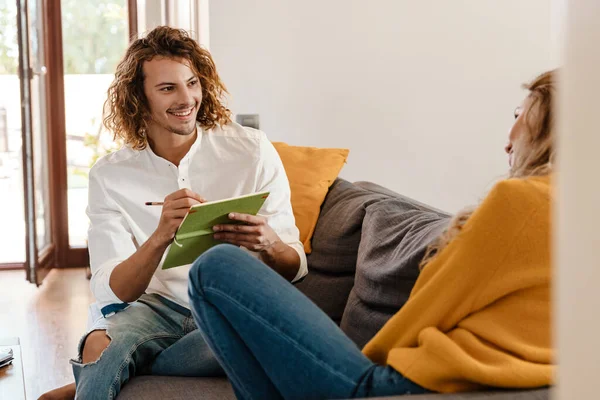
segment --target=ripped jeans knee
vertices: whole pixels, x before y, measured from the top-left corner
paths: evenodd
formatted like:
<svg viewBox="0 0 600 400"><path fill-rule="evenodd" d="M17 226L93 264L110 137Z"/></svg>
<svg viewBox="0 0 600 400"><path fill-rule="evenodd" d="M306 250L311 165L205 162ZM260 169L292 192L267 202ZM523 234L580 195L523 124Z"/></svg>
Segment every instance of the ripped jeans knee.
<svg viewBox="0 0 600 400"><path fill-rule="evenodd" d="M122 387L135 376L151 373L153 362L159 354L186 334L184 323L188 317L169 305L157 295L143 295L139 300L133 303L126 309L108 318L100 317L90 322L88 331L80 341L77 358L70 360L76 383L76 399L94 400L99 399L103 400L116 398ZM96 331L102 331L102 333L89 336ZM86 345L93 345L89 349Z"/></svg>
<svg viewBox="0 0 600 400"><path fill-rule="evenodd" d="M77 392L76 399L114 399L120 391L122 386L134 376L150 373L152 364L158 354L177 340L179 336L162 333L146 335L130 330L107 327L90 331L80 341L77 359L70 360L76 383ZM101 345L94 349L95 356L85 360L83 356L86 346L92 342L86 343L89 339L89 335L102 330L109 340L105 348Z"/></svg>
<svg viewBox="0 0 600 400"><path fill-rule="evenodd" d="M113 349L113 339L108 328L103 327L93 329L86 333L81 339L78 346L78 354L76 359L70 360L75 378L77 389L76 399L100 398L109 399L115 398L119 391L120 385L117 385L121 378L113 372L111 378L105 382L89 385L93 381L105 381L106 374L110 371L115 371L115 367L123 361L122 357L115 357ZM100 333L109 340L105 346L101 341L102 337L95 333Z"/></svg>
<svg viewBox="0 0 600 400"><path fill-rule="evenodd" d="M78 361L85 365L92 365L98 362L108 347L112 342L112 339L109 333L104 329L95 329L84 335L79 344L78 351Z"/></svg>

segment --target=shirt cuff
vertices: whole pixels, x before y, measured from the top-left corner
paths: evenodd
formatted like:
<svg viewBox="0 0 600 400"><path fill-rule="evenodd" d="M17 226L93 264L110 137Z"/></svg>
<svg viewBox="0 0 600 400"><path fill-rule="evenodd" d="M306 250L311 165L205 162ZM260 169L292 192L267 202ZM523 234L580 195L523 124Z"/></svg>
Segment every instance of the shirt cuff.
<svg viewBox="0 0 600 400"><path fill-rule="evenodd" d="M300 258L300 265L297 274L291 282L293 283L303 278L308 274L307 261L306 255L304 251L304 247L301 242L294 242L296 243L289 244L298 254Z"/></svg>
<svg viewBox="0 0 600 400"><path fill-rule="evenodd" d="M113 271L123 260L119 259L113 259L105 262L93 271L90 284L92 292L94 295L100 309L108 305L118 303L123 303L123 301L116 296L110 286L110 277Z"/></svg>

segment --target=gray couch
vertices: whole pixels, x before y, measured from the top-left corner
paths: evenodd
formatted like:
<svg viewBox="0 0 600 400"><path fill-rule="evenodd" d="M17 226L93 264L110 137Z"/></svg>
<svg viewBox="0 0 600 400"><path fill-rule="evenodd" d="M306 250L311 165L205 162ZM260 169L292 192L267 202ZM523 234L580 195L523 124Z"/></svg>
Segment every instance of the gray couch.
<svg viewBox="0 0 600 400"><path fill-rule="evenodd" d="M447 226L450 215L400 195L380 186L366 182L351 183L342 179L337 179L332 186L323 205L312 242L313 251L308 257L309 275L296 286L331 317L359 347L363 346L406 301L418 275L418 266L426 247ZM118 400L165 399L235 399L234 395L226 378L185 378L154 376L140 376L125 385ZM494 391L448 395L432 394L410 397L426 400L440 399L547 400L549 396L549 389L543 388L538 390L515 391Z"/></svg>

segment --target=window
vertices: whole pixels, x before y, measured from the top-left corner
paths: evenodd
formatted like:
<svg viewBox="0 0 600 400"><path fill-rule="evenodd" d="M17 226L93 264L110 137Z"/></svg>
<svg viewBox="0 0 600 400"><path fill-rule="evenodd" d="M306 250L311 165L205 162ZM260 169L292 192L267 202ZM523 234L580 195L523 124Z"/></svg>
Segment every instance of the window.
<svg viewBox="0 0 600 400"><path fill-rule="evenodd" d="M127 0L62 0L62 24L65 103L67 146L68 200L69 241L70 247L86 247L88 220L85 214L87 203L88 173L92 164L112 147L112 135L102 128L102 114L108 88L114 77L114 72L118 63L125 53L129 37Z"/></svg>

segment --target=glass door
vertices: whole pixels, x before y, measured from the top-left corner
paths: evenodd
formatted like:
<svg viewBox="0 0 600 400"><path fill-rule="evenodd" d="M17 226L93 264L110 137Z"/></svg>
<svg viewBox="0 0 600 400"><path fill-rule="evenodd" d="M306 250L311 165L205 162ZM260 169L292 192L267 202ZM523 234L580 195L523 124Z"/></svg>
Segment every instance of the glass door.
<svg viewBox="0 0 600 400"><path fill-rule="evenodd" d="M74 250L87 248L88 219L86 215L89 170L98 158L115 149L112 133L105 130L102 125L103 107L107 97L107 90L114 78L114 72L118 63L125 53L130 36L127 0L61 0L62 47L63 51L66 142L67 154L68 220L69 247Z"/></svg>
<svg viewBox="0 0 600 400"><path fill-rule="evenodd" d="M136 11L137 0L42 0L46 6L43 13L46 26L47 102L52 110L48 116L48 129L51 133L49 154L50 160L50 179L52 183L50 189L53 240L56 245L56 265L60 267L80 267L88 265L87 235L88 221L86 214L88 174L91 166L97 158L112 150L112 135L101 128L102 112L108 86L112 80L116 65L125 52L129 37L135 37L137 16Z"/></svg>
<svg viewBox="0 0 600 400"><path fill-rule="evenodd" d="M46 83L45 49L43 37L45 28L44 24L42 0L28 0L28 28L30 52L30 65L31 81L30 92L32 125L34 173L34 200L36 235L38 258L35 282L31 279L32 283L39 284L45 275L54 264L55 245L52 239L50 204L50 188L49 139L47 124Z"/></svg>
<svg viewBox="0 0 600 400"><path fill-rule="evenodd" d="M137 35L137 0L0 0L0 83L3 89L0 93L0 208L0 269L26 269L28 280L39 285L51 266L67 267L87 265L86 229L87 175L90 165L101 155L112 150L111 135L101 130L102 105L117 62L124 52L129 38Z"/></svg>
<svg viewBox="0 0 600 400"><path fill-rule="evenodd" d="M0 268L23 268L25 261L25 225L24 218L22 154L21 147L21 108L17 19L17 4L15 0L0 0L0 85L2 89L0 93L0 194L0 219L2 223L0 230Z"/></svg>
<svg viewBox="0 0 600 400"><path fill-rule="evenodd" d="M87 233L89 222L86 214L88 187L88 176L90 169L97 159L115 149L112 133L105 130L102 125L102 116L108 88L113 80L116 67L125 53L130 36L129 17L129 7L131 3L126 0L61 0L62 50L63 54L65 121L67 174L68 228L68 258L74 266L87 265Z"/></svg>
<svg viewBox="0 0 600 400"><path fill-rule="evenodd" d="M49 151L46 118L46 73L43 34L44 34L42 0L17 0L17 19L19 54L19 75L20 79L22 148L24 200L26 238L25 249L27 279L38 286L55 262L55 246L53 242L50 215L50 166L48 160Z"/></svg>

